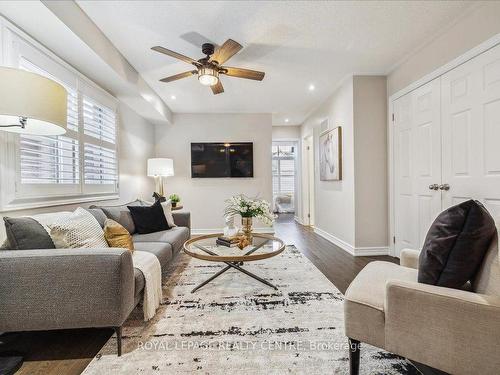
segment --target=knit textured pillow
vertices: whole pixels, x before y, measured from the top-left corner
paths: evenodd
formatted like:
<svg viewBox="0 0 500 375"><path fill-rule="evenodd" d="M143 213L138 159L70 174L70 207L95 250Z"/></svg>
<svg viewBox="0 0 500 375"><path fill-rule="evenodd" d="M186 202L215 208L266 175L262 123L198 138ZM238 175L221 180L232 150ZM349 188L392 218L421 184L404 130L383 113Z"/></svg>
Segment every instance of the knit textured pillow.
<svg viewBox="0 0 500 375"><path fill-rule="evenodd" d="M107 219L104 223L104 235L107 242L110 247L119 248L125 248L133 252L134 248L132 237L126 228L117 222L111 219Z"/></svg>
<svg viewBox="0 0 500 375"><path fill-rule="evenodd" d="M80 207L69 215L62 217L58 220L48 225L50 229L50 235L54 243L56 248L105 248L109 247L104 236L104 232L100 225L93 215L84 209Z"/></svg>

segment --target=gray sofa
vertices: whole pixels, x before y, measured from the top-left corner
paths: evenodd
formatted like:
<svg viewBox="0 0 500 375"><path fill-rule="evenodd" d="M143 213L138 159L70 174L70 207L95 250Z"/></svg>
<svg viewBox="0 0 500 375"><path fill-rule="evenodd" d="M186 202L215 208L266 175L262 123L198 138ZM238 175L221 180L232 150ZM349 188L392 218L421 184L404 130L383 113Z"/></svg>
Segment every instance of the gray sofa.
<svg viewBox="0 0 500 375"><path fill-rule="evenodd" d="M145 283L143 273L133 267L131 254L128 250L105 248L98 249L0 250L0 332L66 329L100 327L113 327L117 333L118 355L121 355L121 327L129 315L141 299ZM173 217L177 226L168 230L147 234L133 234L134 246L136 250L151 252L159 259L163 273L171 261L181 249L183 244L190 236L190 214L186 212L174 212ZM116 207L102 207L102 211L111 217L114 212L120 212L120 223L130 219L125 205ZM92 207L93 214L103 226L104 218L100 213L101 208ZM144 204L137 201L132 204Z"/></svg>

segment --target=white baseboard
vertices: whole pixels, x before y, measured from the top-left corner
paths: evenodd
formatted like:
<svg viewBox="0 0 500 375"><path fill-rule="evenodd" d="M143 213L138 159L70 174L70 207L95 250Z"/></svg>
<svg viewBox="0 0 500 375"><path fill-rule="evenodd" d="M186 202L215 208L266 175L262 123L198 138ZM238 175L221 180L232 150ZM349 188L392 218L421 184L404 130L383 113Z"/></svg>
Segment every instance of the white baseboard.
<svg viewBox="0 0 500 375"><path fill-rule="evenodd" d="M213 234L217 233L221 233L224 231L220 228L206 229L197 229L193 228L192 230L191 228L191 234L194 235ZM260 227L256 228L253 228L253 232L258 233L272 234L275 233L274 228L272 227Z"/></svg>
<svg viewBox="0 0 500 375"><path fill-rule="evenodd" d="M319 228L315 227L314 232L329 241L336 245L350 254L354 256L367 256L388 255L389 251L388 247L356 247L342 240Z"/></svg>
<svg viewBox="0 0 500 375"><path fill-rule="evenodd" d="M294 216L294 220L301 225L305 225L303 222L298 216Z"/></svg>
<svg viewBox="0 0 500 375"><path fill-rule="evenodd" d="M355 256L374 256L389 255L389 248L387 247L358 247L356 248L355 249Z"/></svg>

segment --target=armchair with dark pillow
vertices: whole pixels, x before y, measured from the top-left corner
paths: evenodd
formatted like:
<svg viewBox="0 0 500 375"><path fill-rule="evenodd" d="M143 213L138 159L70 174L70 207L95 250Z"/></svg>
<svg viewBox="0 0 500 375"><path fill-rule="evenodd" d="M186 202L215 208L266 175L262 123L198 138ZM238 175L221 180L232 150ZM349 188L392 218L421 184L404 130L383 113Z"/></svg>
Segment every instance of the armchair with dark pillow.
<svg viewBox="0 0 500 375"><path fill-rule="evenodd" d="M483 207L472 200L449 209L441 214L430 229L422 251L407 249L401 252L400 265L379 261L369 263L357 276L346 291L344 304L345 316L345 331L350 343L350 374L358 374L360 365L360 342L369 344L445 372L458 375L479 374L498 374L500 367L500 267L498 239L493 222L489 216L484 214ZM448 286L462 286L467 280L467 287L453 288ZM435 262L437 256L446 261ZM461 273L451 278L453 272ZM452 217L456 222L446 220ZM450 236L447 241L445 235Z"/></svg>

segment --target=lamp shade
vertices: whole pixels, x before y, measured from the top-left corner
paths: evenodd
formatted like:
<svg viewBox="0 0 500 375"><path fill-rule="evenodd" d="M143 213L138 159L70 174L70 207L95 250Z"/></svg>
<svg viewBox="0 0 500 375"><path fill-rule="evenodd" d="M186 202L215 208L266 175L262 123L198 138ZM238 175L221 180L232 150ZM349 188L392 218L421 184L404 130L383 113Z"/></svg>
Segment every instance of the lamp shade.
<svg viewBox="0 0 500 375"><path fill-rule="evenodd" d="M155 158L151 159L148 159L147 164L147 172L148 176L174 176L173 160L168 158Z"/></svg>
<svg viewBox="0 0 500 375"><path fill-rule="evenodd" d="M65 88L57 82L37 74L14 68L0 67L0 130L26 134L47 135L60 135L66 133L67 123L67 93Z"/></svg>

